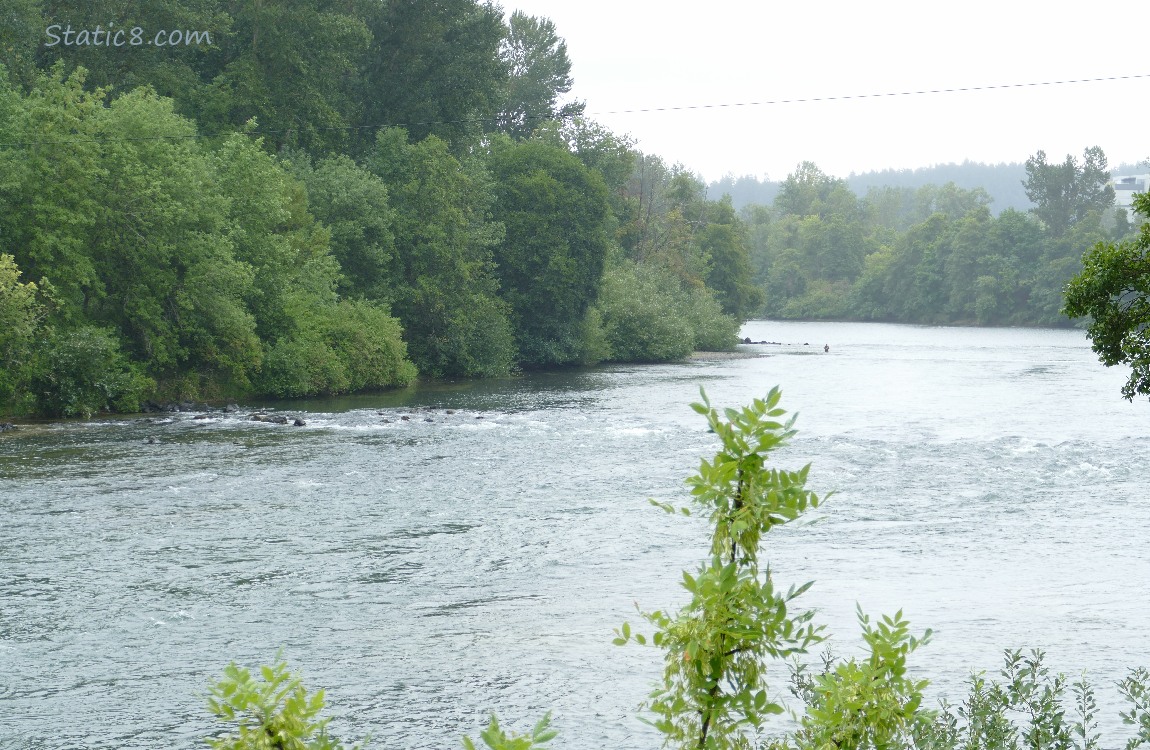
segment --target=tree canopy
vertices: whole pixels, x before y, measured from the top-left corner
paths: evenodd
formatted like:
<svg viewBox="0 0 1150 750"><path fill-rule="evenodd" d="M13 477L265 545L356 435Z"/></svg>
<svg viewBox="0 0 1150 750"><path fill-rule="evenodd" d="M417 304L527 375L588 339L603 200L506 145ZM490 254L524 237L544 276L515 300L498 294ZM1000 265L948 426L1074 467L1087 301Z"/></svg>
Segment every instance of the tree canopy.
<svg viewBox="0 0 1150 750"><path fill-rule="evenodd" d="M1122 390L1124 397L1131 401L1137 395L1150 396L1150 194L1141 194L1134 197L1134 206L1145 219L1138 237L1134 241L1098 243L1084 255L1082 271L1068 283L1065 298L1065 313L1072 317L1091 317L1087 331L1093 348L1105 366L1124 364L1131 366L1131 374Z"/></svg>

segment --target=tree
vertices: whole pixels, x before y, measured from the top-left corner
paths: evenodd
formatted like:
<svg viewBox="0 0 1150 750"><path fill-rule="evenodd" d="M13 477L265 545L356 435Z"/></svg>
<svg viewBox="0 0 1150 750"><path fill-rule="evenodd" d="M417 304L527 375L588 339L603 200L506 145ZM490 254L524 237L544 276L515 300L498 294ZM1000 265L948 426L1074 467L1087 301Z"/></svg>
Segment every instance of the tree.
<svg viewBox="0 0 1150 750"><path fill-rule="evenodd" d="M563 120L581 115L585 107L585 103L577 101L558 106L559 96L569 92L574 82L570 75L571 63L567 54L566 42L557 35L554 23L548 18L530 16L516 9L508 20L507 35L500 49L501 57L508 67L509 74L503 106L498 125L500 130L516 138L527 138L539 124L548 120Z"/></svg>
<svg viewBox="0 0 1150 750"><path fill-rule="evenodd" d="M1117 243L1100 242L1084 255L1082 271L1072 279L1066 289L1064 313L1073 318L1088 316L1092 318L1087 330L1093 348L1104 365L1128 364L1133 369L1121 392L1130 401L1137 394L1150 396L1150 220L1142 224L1140 236L1135 240ZM1138 212L1150 219L1150 194L1135 195L1134 205Z"/></svg>
<svg viewBox="0 0 1150 750"><path fill-rule="evenodd" d="M532 137L567 149L581 160L585 166L601 175L610 193L615 223L626 221L630 202L626 187L634 168L636 154L632 149L634 142L629 136L618 136L600 124L580 117L561 121L544 122L535 131Z"/></svg>
<svg viewBox="0 0 1150 750"><path fill-rule="evenodd" d="M0 413L18 411L23 405L17 402L26 394L26 382L31 373L29 364L37 335L42 331L41 326L45 311L39 299L39 290L34 282L23 283L19 281L20 271L11 255L0 254Z"/></svg>
<svg viewBox="0 0 1150 750"><path fill-rule="evenodd" d="M226 3L221 0L104 0L94 3L84 0L54 0L36 3L44 20L26 36L35 45L36 63L43 70L59 62L71 70L82 67L89 72L89 82L96 86L113 88L122 94L142 86L151 86L159 95L177 98L181 114L194 115L211 79L228 60L225 50L234 48L229 42L233 19L229 12L235 13L240 3ZM52 43L44 31L55 24L93 31L100 27L103 43L110 41L114 32L122 32L118 38L122 47ZM185 39L180 36L177 44L153 45L154 35L159 30L177 30L202 33L206 36ZM148 31L148 36L134 39L133 27ZM15 0L0 0L1 6Z"/></svg>
<svg viewBox="0 0 1150 750"><path fill-rule="evenodd" d="M581 327L586 311L597 295L607 254L608 195L600 175L586 168L574 155L559 147L539 142L510 143L505 140L493 153L489 165L495 180L494 219L503 223L507 234L494 252L502 294L510 305L522 364L536 367L581 361Z"/></svg>
<svg viewBox="0 0 1150 750"><path fill-rule="evenodd" d="M1032 210L1045 224L1050 235L1055 238L1063 237L1071 227L1085 219L1093 213L1097 216L1114 204L1114 191L1110 184L1110 176L1105 155L1101 148L1095 146L1084 150L1081 164L1070 154L1062 164L1047 163L1045 151L1040 150L1026 161L1027 178L1024 184L1027 197L1037 205Z"/></svg>
<svg viewBox="0 0 1150 750"><path fill-rule="evenodd" d="M700 240L703 251L709 258L710 266L706 279L707 286L714 290L724 312L741 321L745 320L760 308L764 300L762 291L753 284L750 257L746 242L746 227L736 216L729 196L724 195L721 201L708 203L708 224L703 228Z"/></svg>
<svg viewBox="0 0 1150 750"><path fill-rule="evenodd" d="M844 181L826 175L814 163L807 161L800 164L797 168L782 184L773 204L779 213L803 216L816 215L822 218L835 214L853 219L861 218L861 209L857 198Z"/></svg>
<svg viewBox="0 0 1150 750"><path fill-rule="evenodd" d="M233 258L234 245L227 224L227 198L221 194L213 162L195 137L193 123L173 113L173 103L142 87L105 103L103 89L85 93L82 68L64 78L62 65L42 76L11 119L13 132L26 140L68 140L56 147L36 146L0 156L10 164L0 185L0 236L6 237L20 266L37 278L47 278L53 286L53 324L67 328L89 324L112 329L127 353L161 378L182 370L243 383L260 360L259 342L243 299L252 285L251 269Z"/></svg>
<svg viewBox="0 0 1150 750"><path fill-rule="evenodd" d="M339 288L341 294L386 301L394 282L391 276L394 253L394 239L392 235L393 213L389 205L386 186L380 178L346 156L334 156L313 164L306 154L300 153L291 157L293 174L306 185L310 210L331 232L331 252L339 262L341 273Z"/></svg>
<svg viewBox="0 0 1150 750"><path fill-rule="evenodd" d="M393 281L386 299L403 323L410 356L423 374L435 377L493 377L507 374L515 359L515 348L507 304L499 297L493 262L493 248L502 237L502 227L490 220L492 190L482 166L474 156L462 162L451 154L447 142L433 135L412 145L402 129L388 129L380 133L368 167L387 184L395 249L389 278Z"/></svg>
<svg viewBox="0 0 1150 750"><path fill-rule="evenodd" d="M215 77L202 105L205 117L211 124L241 127L254 117L266 134L264 143L271 148L290 146L330 150L342 145L359 106L350 84L372 38L362 18L343 10L342 4L318 0L289 0L278 2L252 1L232 4L233 30L223 45L227 63L220 75Z"/></svg>
<svg viewBox="0 0 1150 750"><path fill-rule="evenodd" d="M501 8L489 3L481 4L473 0L398 0L374 3L367 22L373 37L362 74L363 125L373 127L384 125L404 127L413 143L434 134L448 143L451 151L458 155L483 131L482 122L498 109L508 72L498 53L504 34ZM365 152L374 144L363 144Z"/></svg>
<svg viewBox="0 0 1150 750"><path fill-rule="evenodd" d="M157 377L188 369L210 378L229 378L243 384L259 363L260 353L254 322L242 302L253 281L249 267L236 262L226 221L227 199L218 190L211 161L191 135L195 131L193 123L175 114L173 103L141 87L120 97L99 113L100 133L109 140L100 149L104 177L92 192L100 207L85 242L98 273L100 295L90 301L86 311L88 318L117 327L135 358L144 361ZM177 139L153 137L174 134L185 136Z"/></svg>
<svg viewBox="0 0 1150 750"><path fill-rule="evenodd" d="M37 0L0 0L0 42L0 82L10 77L13 82L30 83L35 79L35 56L38 50L41 34L46 26L42 14L41 2Z"/></svg>

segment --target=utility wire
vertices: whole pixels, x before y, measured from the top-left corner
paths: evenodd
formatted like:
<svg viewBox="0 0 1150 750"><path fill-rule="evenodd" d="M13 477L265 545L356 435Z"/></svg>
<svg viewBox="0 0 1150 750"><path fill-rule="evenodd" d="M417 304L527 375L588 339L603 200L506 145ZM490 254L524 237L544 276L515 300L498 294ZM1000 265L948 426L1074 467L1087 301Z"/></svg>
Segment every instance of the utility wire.
<svg viewBox="0 0 1150 750"><path fill-rule="evenodd" d="M1018 83L891 92L841 95L831 96L730 103L707 104L606 111L587 113L594 115L624 114L722 108L744 107L854 100L876 98L911 96L1039 87L1048 86L1142 79L1150 78L1150 73L1128 75L1040 82Z"/></svg>
<svg viewBox="0 0 1150 750"><path fill-rule="evenodd" d="M704 104L598 111L583 114L596 116L620 114L631 114L796 104L973 92L1145 79L1150 78L1150 73L1037 82L998 84L975 86L827 96L743 102ZM192 139L218 137L222 134L196 134L90 138L0 143L0 149L7 149L70 144ZM352 131L375 130L391 127L418 127L442 125L490 123L504 121L511 113L501 113L491 117L350 126L328 126L311 128L315 131L330 131L335 130ZM277 135L294 132L296 128L276 130L253 130L246 133L254 136ZM557 119L550 115L535 115L517 114L527 119ZM570 115L563 119L571 119L580 115Z"/></svg>

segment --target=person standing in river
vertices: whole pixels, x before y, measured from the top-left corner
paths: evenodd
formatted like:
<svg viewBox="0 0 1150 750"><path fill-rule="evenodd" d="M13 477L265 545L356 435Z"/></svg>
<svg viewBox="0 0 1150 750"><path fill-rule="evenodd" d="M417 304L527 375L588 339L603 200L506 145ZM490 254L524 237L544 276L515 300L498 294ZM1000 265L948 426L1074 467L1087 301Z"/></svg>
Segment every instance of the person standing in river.
<svg viewBox="0 0 1150 750"><path fill-rule="evenodd" d="M824 351L825 353L829 353L829 344L825 344L824 347Z"/></svg>

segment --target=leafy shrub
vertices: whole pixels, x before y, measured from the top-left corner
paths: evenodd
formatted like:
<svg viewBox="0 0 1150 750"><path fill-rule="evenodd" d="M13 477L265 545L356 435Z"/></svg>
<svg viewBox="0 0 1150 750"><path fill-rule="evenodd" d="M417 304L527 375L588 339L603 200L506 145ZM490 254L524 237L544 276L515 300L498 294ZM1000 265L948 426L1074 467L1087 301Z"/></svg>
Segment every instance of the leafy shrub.
<svg viewBox="0 0 1150 750"><path fill-rule="evenodd" d="M658 362L679 359L692 352L694 342L692 324L682 316L683 293L677 278L662 269L627 262L623 262L607 270L597 304L610 354L609 359L616 361L639 362Z"/></svg>
<svg viewBox="0 0 1150 750"><path fill-rule="evenodd" d="M841 664L827 657L821 674L812 678L803 664L794 666L792 692L807 705L799 731L771 743L772 750L823 750L834 747L843 750L1098 750L1100 743L1094 690L1084 677L1071 683L1065 674L1051 674L1043 663L1043 651L1006 651L1000 680L989 679L982 673L970 676L968 697L957 708L943 701L940 710L928 710L921 707L922 692L928 681L906 678L906 655L928 640L911 638L900 613L872 630L863 619L864 637L872 648L870 658L860 663L853 659ZM1150 672L1139 667L1117 686L1132 708L1119 714L1125 723L1137 727L1137 735L1126 743L1126 750L1150 743Z"/></svg>
<svg viewBox="0 0 1150 750"><path fill-rule="evenodd" d="M402 340L399 321L380 308L368 303L344 300L328 312L323 328L324 337L343 365L347 380L346 390L355 391L408 385L415 379L416 368L406 359L406 347Z"/></svg>
<svg viewBox="0 0 1150 750"><path fill-rule="evenodd" d="M580 352L579 363L583 365L592 365L607 360L611 358L611 345L604 327L602 314L597 307L589 307L579 332L580 342Z"/></svg>
<svg viewBox="0 0 1150 750"><path fill-rule="evenodd" d="M270 348L265 356L256 385L258 390L268 395L284 398L301 397L312 395L341 393L348 389L349 381L344 364L336 352L320 337L312 335L280 340Z"/></svg>
<svg viewBox="0 0 1150 750"><path fill-rule="evenodd" d="M681 313L691 327L693 335L693 349L701 351L727 351L734 350L738 343L739 320L724 313L720 304L709 289L697 288L687 293L680 305Z"/></svg>
<svg viewBox="0 0 1150 750"><path fill-rule="evenodd" d="M818 319L844 319L850 316L850 306L852 289L850 283L843 281L831 281L820 279L810 282L804 294L788 300L780 313L780 317L787 319L813 320Z"/></svg>
<svg viewBox="0 0 1150 750"><path fill-rule="evenodd" d="M294 397L337 394L351 391L409 385L417 375L414 367L406 358L406 347L401 339L399 322L381 309L366 302L344 301L317 312L308 329L292 337L279 340L267 351L256 386L264 393L279 397Z"/></svg>
<svg viewBox="0 0 1150 750"><path fill-rule="evenodd" d="M492 750L549 750L542 744L554 738L558 734L549 728L550 715L548 712L535 726L530 735L507 735L499 725L497 719L493 714L489 726L480 735L485 745ZM475 750L475 746L470 737L464 737L463 744L465 750Z"/></svg>
<svg viewBox="0 0 1150 750"><path fill-rule="evenodd" d="M38 411L44 415L87 418L100 411L111 410L126 412L138 411L141 398L155 386L154 381L142 375L121 351L119 343L111 331L93 326L85 326L75 329L53 333L41 345L34 368L33 389Z"/></svg>
<svg viewBox="0 0 1150 750"><path fill-rule="evenodd" d="M493 295L473 293L461 296L435 312L440 321L426 338L411 342L412 356L425 374L436 377L452 376L467 377L496 377L508 375L516 360L516 343L506 304Z"/></svg>
<svg viewBox="0 0 1150 750"><path fill-rule="evenodd" d="M821 750L828 747L848 749L911 747L915 736L929 731L935 714L920 709L927 681L907 678L907 655L929 640L930 630L921 639L910 635L909 625L900 612L891 617L884 616L874 628L860 609L859 619L870 654L865 660L851 659L836 665L826 664L823 674L810 679L801 667L795 670L796 694L806 702L807 708L799 730L782 745L807 750Z"/></svg>
<svg viewBox="0 0 1150 750"><path fill-rule="evenodd" d="M326 726L331 719L317 719L324 706L324 693L322 689L309 697L300 677L289 673L286 663L278 655L275 665L260 668L261 681L254 680L248 670L231 663L224 671L224 676L209 688L208 708L218 719L238 725L235 733L206 740L213 750L342 750L345 746L337 739L327 735Z"/></svg>

